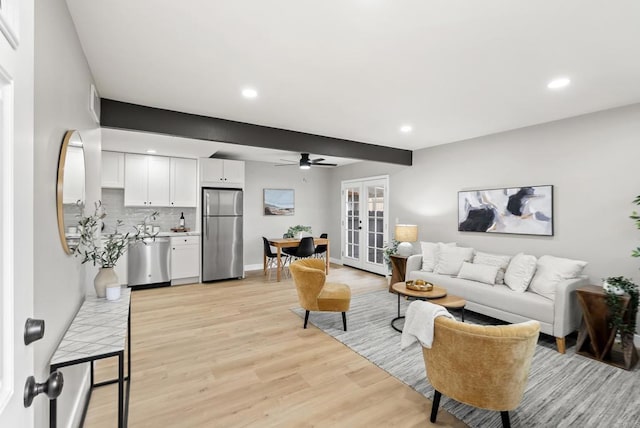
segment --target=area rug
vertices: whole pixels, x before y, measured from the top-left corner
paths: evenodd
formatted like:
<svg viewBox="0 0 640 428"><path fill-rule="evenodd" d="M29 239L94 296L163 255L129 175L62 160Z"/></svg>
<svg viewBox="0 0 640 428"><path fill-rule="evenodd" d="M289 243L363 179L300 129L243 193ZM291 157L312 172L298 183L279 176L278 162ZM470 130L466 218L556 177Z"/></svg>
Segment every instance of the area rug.
<svg viewBox="0 0 640 428"><path fill-rule="evenodd" d="M637 427L640 422L640 370L626 371L575 354L575 345L568 349L564 355L557 352L554 347L554 339L542 334L532 362L529 380L522 402L516 410L510 412L512 427ZM433 389L427 381L420 344L416 343L405 351L400 351L400 334L391 328L390 322L397 314L397 296L382 290L353 296L348 316L348 332L343 332L341 315L334 313L311 312L309 322L428 398L433 399ZM443 396L440 406L471 427L502 427L499 412L486 411L462 404ZM465 321L481 324L495 324L500 322L466 310ZM401 313L405 313L408 302L402 298ZM294 312L304 318L304 310L295 307Z"/></svg>

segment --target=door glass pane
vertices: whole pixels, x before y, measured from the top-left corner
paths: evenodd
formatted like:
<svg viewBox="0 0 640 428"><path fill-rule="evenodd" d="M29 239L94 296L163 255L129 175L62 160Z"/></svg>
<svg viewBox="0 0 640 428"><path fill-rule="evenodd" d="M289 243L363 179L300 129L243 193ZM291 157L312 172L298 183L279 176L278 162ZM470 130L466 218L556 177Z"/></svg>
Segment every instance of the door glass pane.
<svg viewBox="0 0 640 428"><path fill-rule="evenodd" d="M384 230L384 187L377 185L369 185L367 188L367 210L368 216L367 223L368 227L367 258L367 262L377 264L383 264L382 254Z"/></svg>
<svg viewBox="0 0 640 428"><path fill-rule="evenodd" d="M358 258L358 250L357 246L359 237L358 234L358 229L360 220L359 215L360 208L359 205L359 188L349 188L345 190L345 208L346 216L345 239L345 247L344 252L347 257Z"/></svg>

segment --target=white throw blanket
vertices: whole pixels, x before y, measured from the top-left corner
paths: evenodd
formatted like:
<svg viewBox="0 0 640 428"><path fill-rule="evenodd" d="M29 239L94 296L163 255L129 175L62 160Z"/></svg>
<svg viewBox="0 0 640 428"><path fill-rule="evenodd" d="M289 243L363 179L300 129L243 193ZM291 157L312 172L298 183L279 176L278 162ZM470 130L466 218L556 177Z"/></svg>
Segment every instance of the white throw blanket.
<svg viewBox="0 0 640 428"><path fill-rule="evenodd" d="M431 348L434 334L434 321L437 316L445 316L452 319L456 319L443 307L426 301L416 300L409 305L406 313L404 326L401 338L401 349L403 350L412 344L417 340L426 348Z"/></svg>

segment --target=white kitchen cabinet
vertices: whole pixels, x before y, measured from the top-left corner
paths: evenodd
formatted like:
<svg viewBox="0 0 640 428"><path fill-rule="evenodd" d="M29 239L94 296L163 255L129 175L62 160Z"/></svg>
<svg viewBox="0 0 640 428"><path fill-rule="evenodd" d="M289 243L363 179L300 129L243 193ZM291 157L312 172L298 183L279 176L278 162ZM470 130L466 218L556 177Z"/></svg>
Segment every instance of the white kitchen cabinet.
<svg viewBox="0 0 640 428"><path fill-rule="evenodd" d="M221 159L204 158L200 159L201 175L201 184L206 185L215 185L239 187L243 187L244 183L244 176L245 162L241 161Z"/></svg>
<svg viewBox="0 0 640 428"><path fill-rule="evenodd" d="M169 206L169 196L170 190L169 186L170 178L170 159L166 157L131 154L127 153L125 156L125 171L124 206Z"/></svg>
<svg viewBox="0 0 640 428"><path fill-rule="evenodd" d="M197 199L197 161L194 159L172 158L170 160L170 206L183 207L196 207Z"/></svg>
<svg viewBox="0 0 640 428"><path fill-rule="evenodd" d="M178 237L171 237L171 274L172 284L189 283L197 282L200 270L200 236L180 236Z"/></svg>
<svg viewBox="0 0 640 428"><path fill-rule="evenodd" d="M101 187L106 188L124 188L125 162L124 153L106 151L102 151Z"/></svg>

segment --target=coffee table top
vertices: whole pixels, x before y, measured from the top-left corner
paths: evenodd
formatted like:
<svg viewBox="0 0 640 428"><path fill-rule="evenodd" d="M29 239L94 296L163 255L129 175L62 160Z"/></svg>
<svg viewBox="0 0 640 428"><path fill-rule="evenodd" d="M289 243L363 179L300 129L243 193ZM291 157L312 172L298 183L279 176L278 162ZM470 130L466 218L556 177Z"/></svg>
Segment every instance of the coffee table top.
<svg viewBox="0 0 640 428"><path fill-rule="evenodd" d="M405 282L398 282L391 286L392 290L401 295L426 299L436 299L444 297L447 295L447 290L443 288L435 285L433 286L433 290L429 291L420 291L416 290L408 289Z"/></svg>

